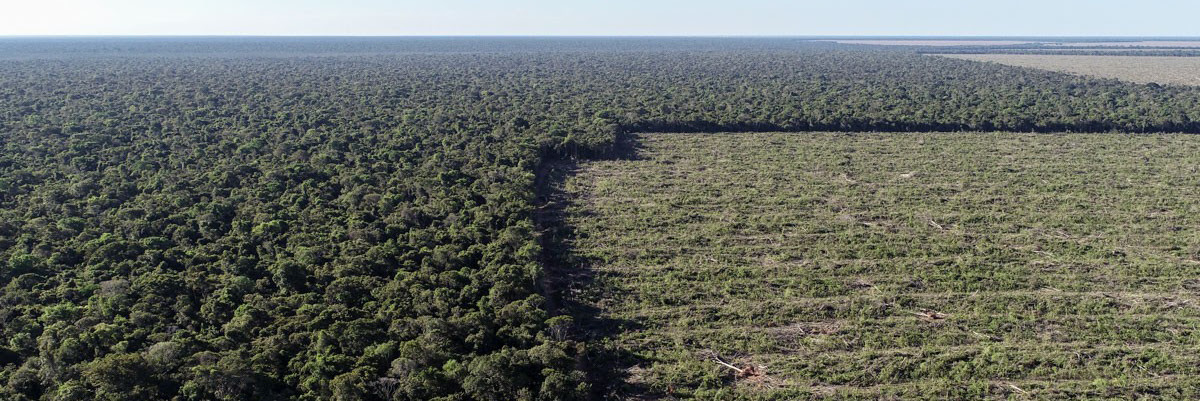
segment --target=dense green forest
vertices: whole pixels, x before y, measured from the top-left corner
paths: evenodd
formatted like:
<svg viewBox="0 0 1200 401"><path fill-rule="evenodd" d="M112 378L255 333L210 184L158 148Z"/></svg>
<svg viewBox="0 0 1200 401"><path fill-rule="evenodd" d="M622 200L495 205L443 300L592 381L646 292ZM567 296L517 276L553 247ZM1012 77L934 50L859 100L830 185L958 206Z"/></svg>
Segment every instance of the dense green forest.
<svg viewBox="0 0 1200 401"><path fill-rule="evenodd" d="M780 39L8 39L0 40L0 385L0 398L13 400L316 399L577 399L597 395L600 387L589 380L589 341L571 320L578 313L557 305L536 222L539 168L556 159L617 155L625 133L643 131L951 131L1200 132L1200 90L1124 83L887 50Z"/></svg>

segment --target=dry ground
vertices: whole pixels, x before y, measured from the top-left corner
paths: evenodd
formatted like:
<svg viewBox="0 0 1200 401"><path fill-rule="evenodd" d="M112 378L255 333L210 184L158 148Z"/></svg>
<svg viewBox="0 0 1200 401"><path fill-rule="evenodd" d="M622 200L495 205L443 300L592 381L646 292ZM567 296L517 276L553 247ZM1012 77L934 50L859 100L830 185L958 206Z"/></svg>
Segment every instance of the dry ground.
<svg viewBox="0 0 1200 401"><path fill-rule="evenodd" d="M829 40L818 40L850 44L909 46L1006 46L1037 43L1041 43L1047 46L1054 47L1125 47L1129 48L1148 47L1191 48L1200 48L1200 41L1139 41L1117 42L1046 42L1007 40L936 40L902 39L831 39Z"/></svg>
<svg viewBox="0 0 1200 401"><path fill-rule="evenodd" d="M1141 83L1175 84L1182 85L1200 85L1200 57L1113 56L1069 55L1021 55L999 54L975 54L947 55L940 56L978 61L990 62L1091 76L1118 79Z"/></svg>
<svg viewBox="0 0 1200 401"><path fill-rule="evenodd" d="M847 44L882 45L907 46L996 46L1026 44L1033 42L1022 41L984 40L821 40Z"/></svg>
<svg viewBox="0 0 1200 401"><path fill-rule="evenodd" d="M1050 46L1099 46L1122 47L1162 47L1191 48L1200 47L1200 41L1137 41L1135 42L1074 42L1052 43L1046 44Z"/></svg>

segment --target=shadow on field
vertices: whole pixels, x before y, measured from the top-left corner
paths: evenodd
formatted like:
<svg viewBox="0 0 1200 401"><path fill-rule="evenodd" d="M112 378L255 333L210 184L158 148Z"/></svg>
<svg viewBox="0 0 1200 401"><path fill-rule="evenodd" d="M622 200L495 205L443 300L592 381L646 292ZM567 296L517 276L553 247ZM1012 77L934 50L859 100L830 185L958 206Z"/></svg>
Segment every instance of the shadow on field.
<svg viewBox="0 0 1200 401"><path fill-rule="evenodd" d="M591 268L595 262L576 252L572 245L577 235L576 228L568 222L568 209L577 205L577 200L565 191L564 186L567 180L579 171L579 158L562 158L544 163L537 177L537 208L533 217L541 235L542 259L545 270L542 286L550 315L570 315L575 322L573 338L586 344L586 354L579 358L577 368L586 373L593 390L592 399L627 399L631 396L644 397L651 393L649 389L629 384L628 379L630 368L642 363L633 354L619 349L610 340L625 331L638 329L639 324L635 321L603 317L603 310L594 306L595 297L610 293L608 289L597 288L601 283L596 280L598 273ZM636 138L624 134L611 153L587 158L593 160L637 160L640 146Z"/></svg>

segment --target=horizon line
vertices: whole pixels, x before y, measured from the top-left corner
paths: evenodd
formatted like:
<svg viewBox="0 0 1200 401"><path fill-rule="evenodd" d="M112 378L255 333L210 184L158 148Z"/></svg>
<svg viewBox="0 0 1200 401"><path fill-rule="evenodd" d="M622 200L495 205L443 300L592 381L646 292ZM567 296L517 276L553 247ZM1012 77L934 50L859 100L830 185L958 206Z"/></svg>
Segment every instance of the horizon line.
<svg viewBox="0 0 1200 401"><path fill-rule="evenodd" d="M776 34L738 34L666 35L574 34L570 35L556 34L485 34L409 35L303 34L76 34L0 34L0 38L6 39L13 38L784 38L807 39L857 39L872 38L895 39L991 39L999 38L1012 39L1081 38L1175 39L1200 39L1200 36L1144 35L964 35L914 35L898 34L876 35L846 35Z"/></svg>

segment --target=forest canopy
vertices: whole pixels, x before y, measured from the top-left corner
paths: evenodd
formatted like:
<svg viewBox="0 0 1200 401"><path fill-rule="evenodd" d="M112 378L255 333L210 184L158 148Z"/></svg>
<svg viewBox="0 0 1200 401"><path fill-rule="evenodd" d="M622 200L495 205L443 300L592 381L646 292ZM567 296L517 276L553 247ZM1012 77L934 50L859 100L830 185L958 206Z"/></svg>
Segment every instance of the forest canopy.
<svg viewBox="0 0 1200 401"><path fill-rule="evenodd" d="M536 221L539 169L555 159L614 155L629 132L840 131L1200 132L1200 89L1127 83L922 55L906 50L873 50L787 39L157 39L0 39L0 351L0 398L16 400L301 399L579 399L594 391L587 372L588 343L555 304Z"/></svg>

